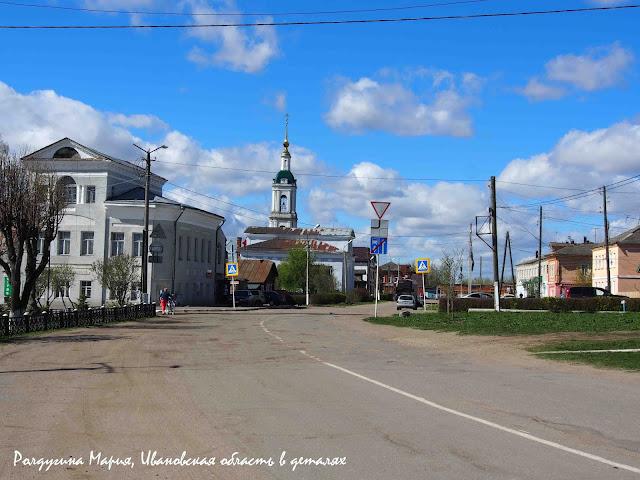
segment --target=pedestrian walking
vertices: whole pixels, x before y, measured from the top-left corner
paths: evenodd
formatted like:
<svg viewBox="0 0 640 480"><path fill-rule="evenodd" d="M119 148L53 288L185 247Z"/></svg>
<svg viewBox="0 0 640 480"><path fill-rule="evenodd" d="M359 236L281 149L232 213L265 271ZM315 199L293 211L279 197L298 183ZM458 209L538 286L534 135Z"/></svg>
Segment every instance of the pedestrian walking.
<svg viewBox="0 0 640 480"><path fill-rule="evenodd" d="M165 313L166 315L167 304L169 300L170 296L170 294L168 290L168 288L164 288L160 294L160 302L163 316Z"/></svg>

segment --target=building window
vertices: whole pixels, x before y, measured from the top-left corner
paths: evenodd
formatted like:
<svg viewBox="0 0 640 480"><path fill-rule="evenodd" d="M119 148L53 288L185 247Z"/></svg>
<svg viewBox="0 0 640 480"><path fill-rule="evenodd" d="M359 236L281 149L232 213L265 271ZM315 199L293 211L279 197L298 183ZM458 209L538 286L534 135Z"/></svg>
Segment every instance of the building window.
<svg viewBox="0 0 640 480"><path fill-rule="evenodd" d="M85 198L85 203L95 203L96 201L96 187L94 186L88 186L86 187Z"/></svg>
<svg viewBox="0 0 640 480"><path fill-rule="evenodd" d="M283 213L287 213L287 197L284 195L283 194L280 198L280 212Z"/></svg>
<svg viewBox="0 0 640 480"><path fill-rule="evenodd" d="M44 233L40 233L38 237L36 248L37 250L36 254L42 254L44 250Z"/></svg>
<svg viewBox="0 0 640 480"><path fill-rule="evenodd" d="M186 247L186 260L189 261L191 260L190 250L191 244L191 237L189 236L187 236Z"/></svg>
<svg viewBox="0 0 640 480"><path fill-rule="evenodd" d="M137 257L142 255L142 251L143 247L142 243L143 241L143 234L141 233L134 233L133 235L132 250L132 256Z"/></svg>
<svg viewBox="0 0 640 480"><path fill-rule="evenodd" d="M182 236L179 236L178 239L178 259L181 260L183 259L183 249Z"/></svg>
<svg viewBox="0 0 640 480"><path fill-rule="evenodd" d="M124 255L124 238L125 234L122 232L111 232L111 256Z"/></svg>
<svg viewBox="0 0 640 480"><path fill-rule="evenodd" d="M196 238L194 238L194 261L196 261L197 263L198 257L198 239Z"/></svg>
<svg viewBox="0 0 640 480"><path fill-rule="evenodd" d="M67 204L77 204L77 188L76 183L72 177L66 176L61 178L59 184L61 188L64 199Z"/></svg>
<svg viewBox="0 0 640 480"><path fill-rule="evenodd" d="M94 255L94 232L81 232L81 250L80 255Z"/></svg>
<svg viewBox="0 0 640 480"><path fill-rule="evenodd" d="M68 298L69 296L69 289L70 291L69 285L62 285L56 293L56 298L60 297L64 297Z"/></svg>
<svg viewBox="0 0 640 480"><path fill-rule="evenodd" d="M91 281L81 281L80 284L80 293L86 298L91 298Z"/></svg>
<svg viewBox="0 0 640 480"><path fill-rule="evenodd" d="M132 301L139 300L140 298L141 282L133 282L131 288L131 293L130 297Z"/></svg>
<svg viewBox="0 0 640 480"><path fill-rule="evenodd" d="M205 259L205 239L202 239L201 242L201 262L204 263Z"/></svg>
<svg viewBox="0 0 640 480"><path fill-rule="evenodd" d="M70 253L71 236L69 231L58 231L58 255L69 255Z"/></svg>
<svg viewBox="0 0 640 480"><path fill-rule="evenodd" d="M207 252L207 257L208 261L207 263L211 264L212 243L211 241L208 241Z"/></svg>

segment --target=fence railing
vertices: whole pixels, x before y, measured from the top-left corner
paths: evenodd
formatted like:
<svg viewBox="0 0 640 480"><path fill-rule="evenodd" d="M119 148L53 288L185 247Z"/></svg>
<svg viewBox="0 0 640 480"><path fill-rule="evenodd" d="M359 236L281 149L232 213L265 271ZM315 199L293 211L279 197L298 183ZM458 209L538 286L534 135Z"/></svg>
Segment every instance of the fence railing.
<svg viewBox="0 0 640 480"><path fill-rule="evenodd" d="M2 329L0 329L0 337L7 337L32 332L42 331L81 326L96 325L156 316L156 303L107 308L105 307L91 308L84 310L63 311L16 317L2 316Z"/></svg>

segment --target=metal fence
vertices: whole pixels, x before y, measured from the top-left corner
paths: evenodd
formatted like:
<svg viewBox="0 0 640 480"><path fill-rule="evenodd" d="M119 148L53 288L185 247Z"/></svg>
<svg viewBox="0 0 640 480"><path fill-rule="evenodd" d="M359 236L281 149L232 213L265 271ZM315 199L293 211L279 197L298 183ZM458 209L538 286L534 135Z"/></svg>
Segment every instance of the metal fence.
<svg viewBox="0 0 640 480"><path fill-rule="evenodd" d="M19 317L2 317L2 328L0 332L0 337L7 337L32 332L52 330L71 327L96 325L156 316L156 303L107 308L102 307L83 310L63 311L33 315L27 315Z"/></svg>

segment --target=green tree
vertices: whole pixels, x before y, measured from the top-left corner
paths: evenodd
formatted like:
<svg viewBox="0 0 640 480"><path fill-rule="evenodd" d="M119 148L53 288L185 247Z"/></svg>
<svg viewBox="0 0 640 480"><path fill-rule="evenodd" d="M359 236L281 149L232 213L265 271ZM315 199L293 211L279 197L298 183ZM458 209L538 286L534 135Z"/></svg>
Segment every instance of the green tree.
<svg viewBox="0 0 640 480"><path fill-rule="evenodd" d="M281 262L278 268L278 284L284 289L293 292L306 292L307 266L307 250L303 248L294 248L287 251L287 258ZM320 264L315 264L316 256L313 251L309 251L309 287L310 293L321 293L332 292L336 290L336 281L334 276L330 267Z"/></svg>
<svg viewBox="0 0 640 480"><path fill-rule="evenodd" d="M133 283L138 281L140 269L136 262L135 258L129 255L118 255L103 261L97 261L92 264L92 270L96 275L98 281L106 288L110 290L116 301L119 306L125 306L128 302L127 297Z"/></svg>

